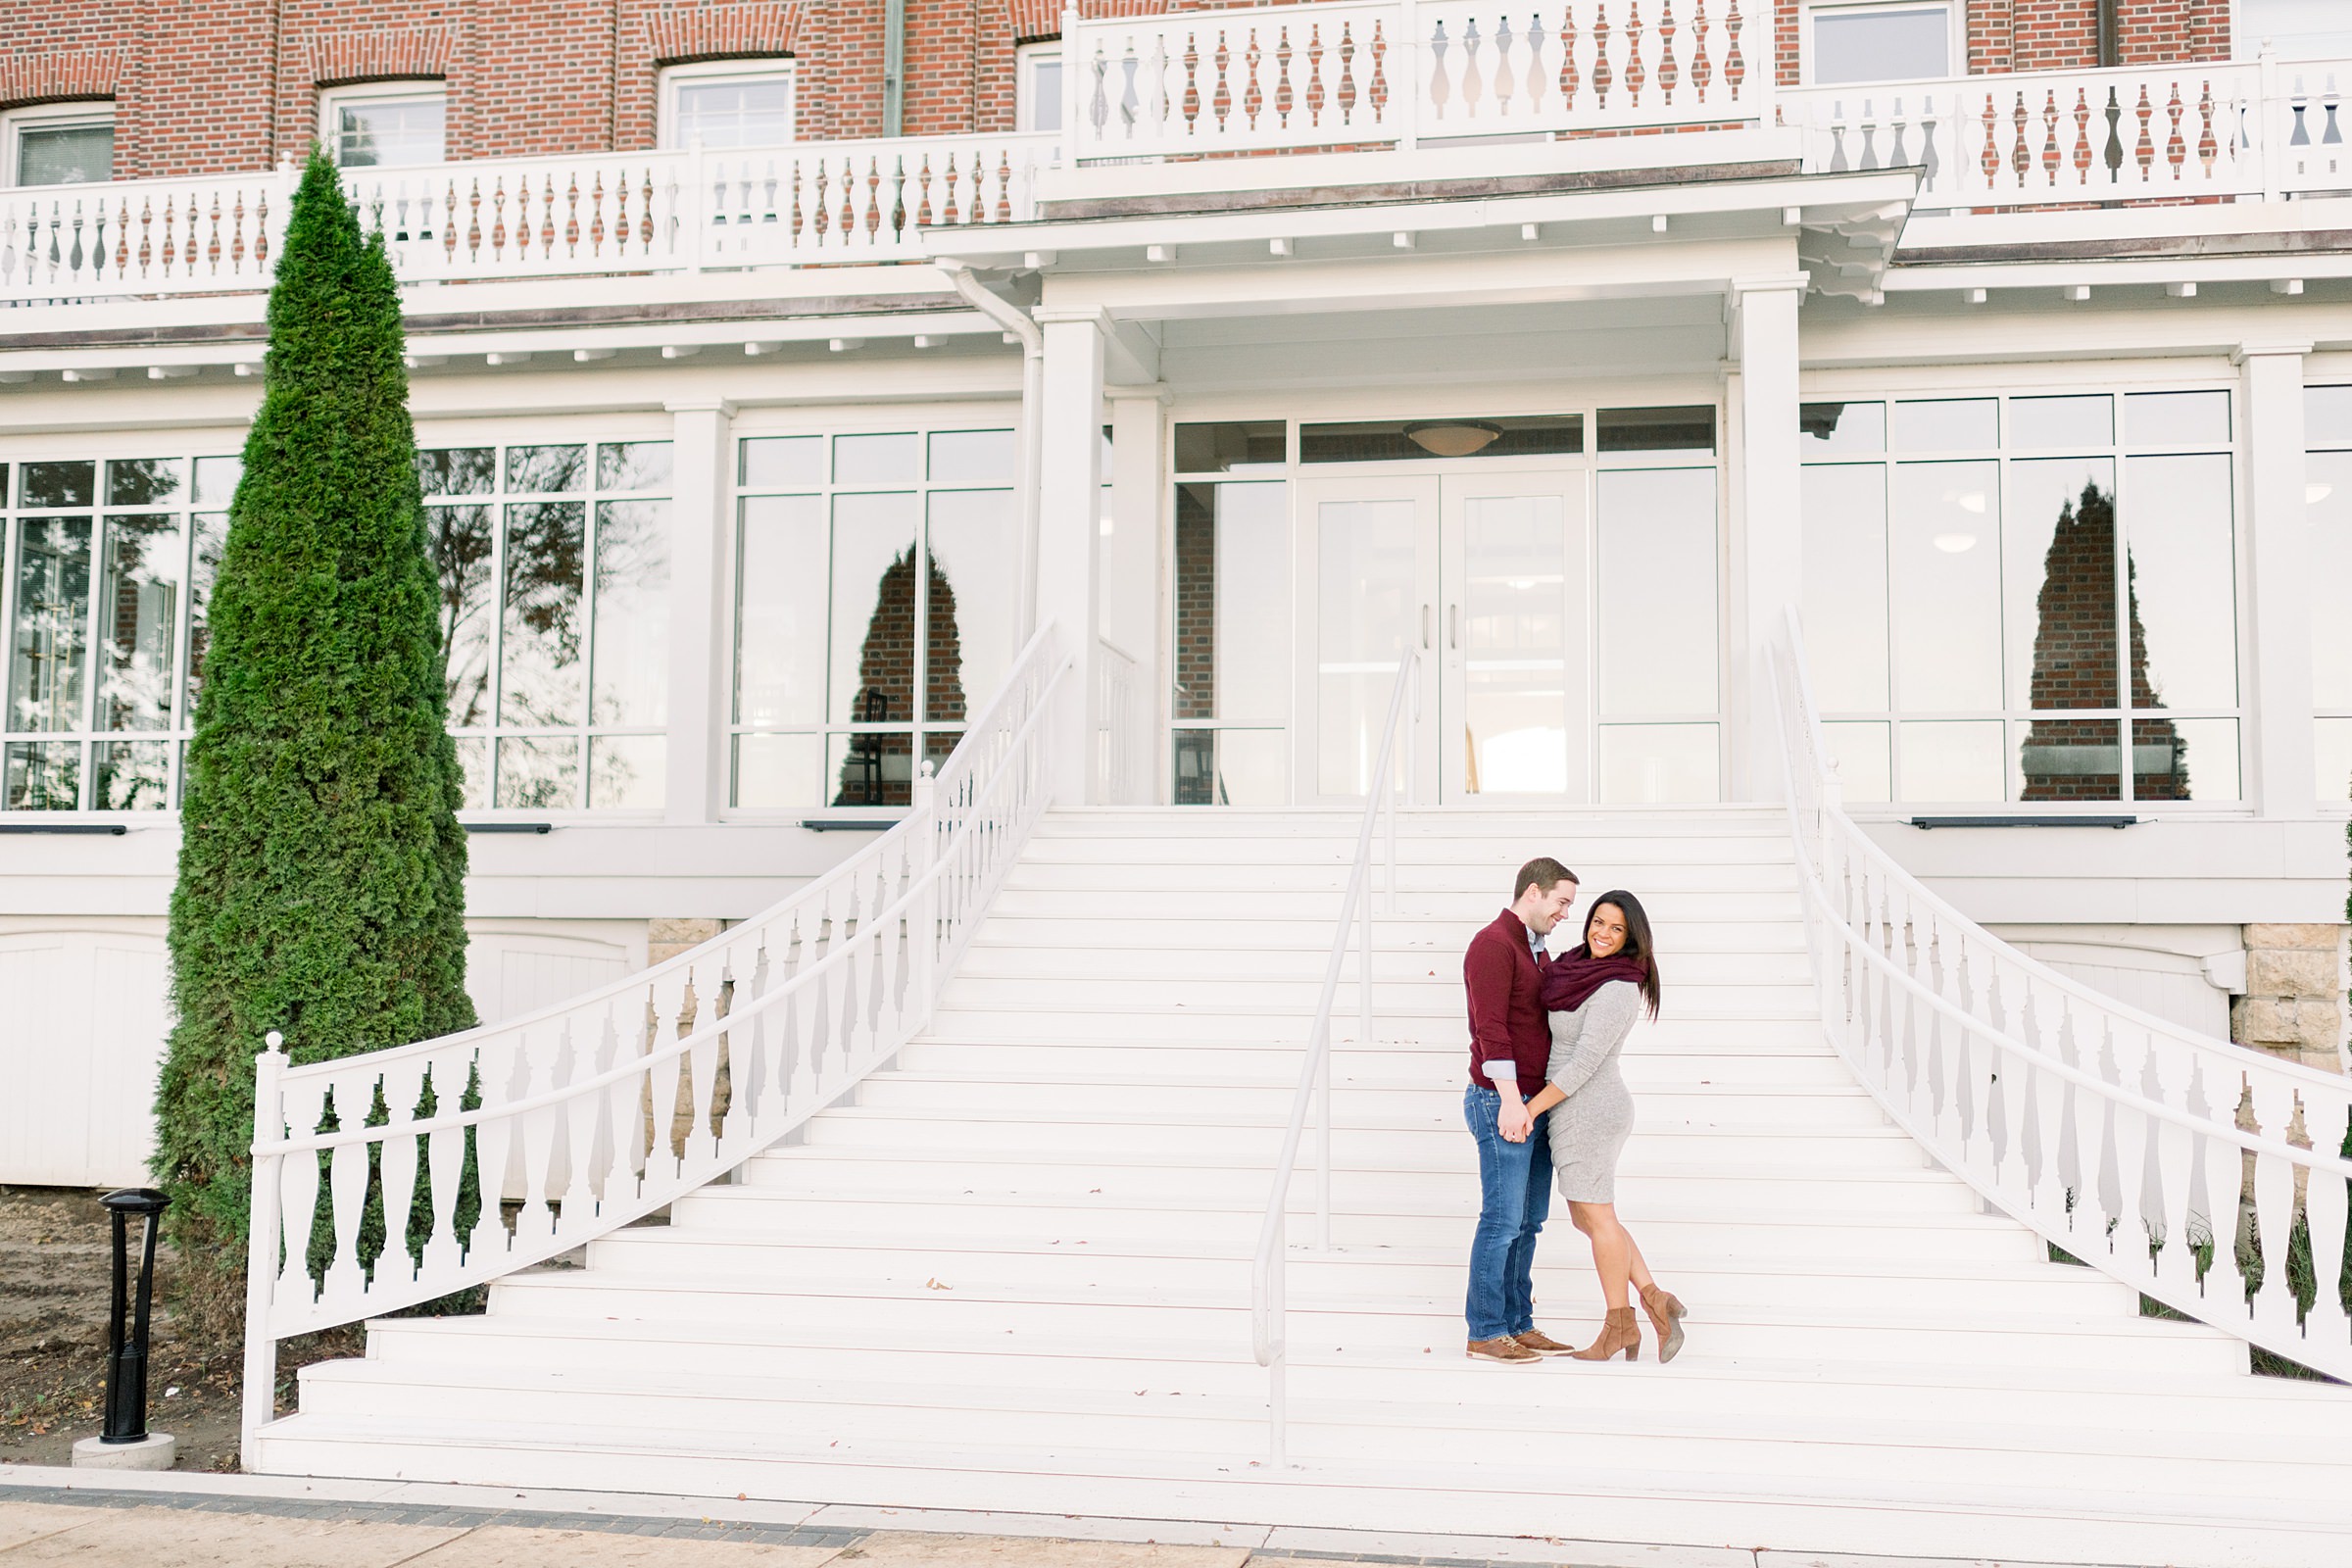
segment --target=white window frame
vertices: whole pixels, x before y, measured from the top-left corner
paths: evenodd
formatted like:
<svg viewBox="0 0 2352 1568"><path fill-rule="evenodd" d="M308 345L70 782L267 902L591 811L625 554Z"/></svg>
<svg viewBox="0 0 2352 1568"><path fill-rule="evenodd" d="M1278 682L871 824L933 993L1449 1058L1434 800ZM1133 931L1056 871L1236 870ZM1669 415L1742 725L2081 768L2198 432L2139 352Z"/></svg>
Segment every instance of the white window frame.
<svg viewBox="0 0 2352 1568"><path fill-rule="evenodd" d="M1949 70L1943 77L1885 77L1887 82L1951 79L1968 74L1966 0L1805 0L1800 47L1800 80L1805 85L1817 85L1813 70L1818 53L1815 42L1815 22L1818 16L1851 12L1924 11L1944 10L1947 22ZM1878 85L1875 81L1827 84L1844 87L1862 87Z"/></svg>
<svg viewBox="0 0 2352 1568"><path fill-rule="evenodd" d="M319 88L318 93L318 137L329 158L341 169L337 112L343 107L357 103L440 98L444 106L444 138L441 158L425 165L404 167L427 167L448 162L447 127L447 83L443 77L409 77Z"/></svg>
<svg viewBox="0 0 2352 1568"><path fill-rule="evenodd" d="M1015 58L1015 93L1016 130L1024 132L1040 130L1037 112L1043 98L1035 84L1038 66L1050 61L1058 66L1064 62L1063 44L1057 38L1018 45ZM1062 103L1066 90L1066 81L1054 94L1057 107Z"/></svg>
<svg viewBox="0 0 2352 1568"><path fill-rule="evenodd" d="M682 149L685 145L679 126L678 89L681 85L734 79L782 79L790 92L786 142L797 141L799 102L797 61L790 56L704 61L665 67L660 72L657 115L660 148Z"/></svg>
<svg viewBox="0 0 2352 1568"><path fill-rule="evenodd" d="M117 122L117 105L111 99L84 99L30 105L0 113L0 188L17 188L23 133L28 129L53 129L105 123L112 130Z"/></svg>

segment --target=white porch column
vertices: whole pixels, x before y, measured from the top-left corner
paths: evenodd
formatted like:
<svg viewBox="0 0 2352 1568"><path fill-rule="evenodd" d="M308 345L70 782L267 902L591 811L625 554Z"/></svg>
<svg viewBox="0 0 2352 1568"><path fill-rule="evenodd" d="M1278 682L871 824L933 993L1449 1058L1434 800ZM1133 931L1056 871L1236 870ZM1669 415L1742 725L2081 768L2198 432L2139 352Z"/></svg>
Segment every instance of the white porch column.
<svg viewBox="0 0 2352 1568"><path fill-rule="evenodd" d="M2311 635L2312 592L2305 445L2304 362L2310 343L2248 344L2234 355L2242 374L2250 514L2244 521L2250 581L2246 607L2251 660L2241 687L2249 722L2243 748L2248 802L2264 816L2307 817L2316 813L2314 696Z"/></svg>
<svg viewBox="0 0 2352 1568"><path fill-rule="evenodd" d="M1052 799L1058 806L1092 801L1097 742L1096 643L1099 614L1100 529L1106 318L1100 310L1037 311L1044 337L1044 381L1041 409L1037 603L1038 623L1056 622L1076 662L1064 679L1055 705Z"/></svg>
<svg viewBox="0 0 2352 1568"><path fill-rule="evenodd" d="M1168 486L1163 459L1162 413L1168 398L1164 387L1113 388L1111 392L1112 463L1108 532L1103 536L1100 613L1103 637L1136 661L1135 683L1119 743L1125 745L1138 771L1130 786L1133 799L1110 804L1146 804L1159 799L1161 700L1169 684L1163 666L1168 640L1160 621L1159 567L1162 548L1161 523Z"/></svg>
<svg viewBox="0 0 2352 1568"><path fill-rule="evenodd" d="M1808 278L1801 273L1735 280L1733 287L1739 374L1731 381L1737 438L1731 445L1730 686L1724 707L1731 726L1732 797L1777 801L1783 793L1773 703L1763 652L1787 606L1798 601L1802 588L1798 458L1798 309Z"/></svg>
<svg viewBox="0 0 2352 1568"><path fill-rule="evenodd" d="M725 647L727 586L723 581L733 405L724 399L675 400L664 405L673 417L673 481L670 527L669 654L665 819L673 824L715 821L726 793L723 710L727 702Z"/></svg>

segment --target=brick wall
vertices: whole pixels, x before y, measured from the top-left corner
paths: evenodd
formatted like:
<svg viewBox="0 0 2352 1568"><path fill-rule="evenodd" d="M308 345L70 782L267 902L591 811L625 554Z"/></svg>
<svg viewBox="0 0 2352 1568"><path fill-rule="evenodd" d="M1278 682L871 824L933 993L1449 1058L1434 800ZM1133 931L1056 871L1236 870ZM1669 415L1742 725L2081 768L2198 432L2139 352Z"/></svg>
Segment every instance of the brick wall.
<svg viewBox="0 0 2352 1568"><path fill-rule="evenodd" d="M817 140L880 134L883 119L883 0L12 0L0 45L0 108L92 96L118 102L118 177L155 176L256 168L302 152L316 133L320 85L414 76L444 78L449 89L448 147L453 159L651 147L657 139L657 76L662 66L699 60L789 56L798 63L800 135ZM908 0L904 125L908 134L1005 130L1015 123L1015 49L1059 34L1061 0ZM2097 0L1968 0L1968 68L1975 73L2079 67L2096 62ZM2121 51L2126 64L2227 57L2230 0L2119 0ZM1802 0L1740 0L1749 40L1775 49L1780 81L1798 80ZM1080 0L1086 17L1229 8L1230 0Z"/></svg>

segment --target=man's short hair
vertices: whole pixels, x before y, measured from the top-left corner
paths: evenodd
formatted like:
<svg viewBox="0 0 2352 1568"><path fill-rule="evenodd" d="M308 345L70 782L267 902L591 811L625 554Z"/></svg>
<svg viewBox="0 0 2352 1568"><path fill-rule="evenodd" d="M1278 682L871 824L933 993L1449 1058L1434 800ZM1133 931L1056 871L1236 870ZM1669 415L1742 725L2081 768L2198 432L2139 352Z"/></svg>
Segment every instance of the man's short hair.
<svg viewBox="0 0 2352 1568"><path fill-rule="evenodd" d="M1525 863L1518 871L1513 886L1512 899L1514 903L1533 885L1547 894L1562 881L1574 884L1580 881L1576 874L1557 859L1547 857L1539 857Z"/></svg>

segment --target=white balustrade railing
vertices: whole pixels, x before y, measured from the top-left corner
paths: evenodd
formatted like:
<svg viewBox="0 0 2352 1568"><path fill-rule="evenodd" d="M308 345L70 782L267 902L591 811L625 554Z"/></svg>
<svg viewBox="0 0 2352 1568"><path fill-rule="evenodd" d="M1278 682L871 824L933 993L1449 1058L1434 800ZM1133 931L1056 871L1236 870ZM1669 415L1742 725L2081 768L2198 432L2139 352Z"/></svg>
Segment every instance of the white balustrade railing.
<svg viewBox="0 0 2352 1568"><path fill-rule="evenodd" d="M1984 74L1947 81L1782 89L1779 114L1804 132L1806 171L1820 172L1917 166L1925 172L1918 206L1923 210L2195 198L2259 198L2352 187L2352 161L2345 157L2337 79L2352 80L2352 62L2279 62L2267 57L2253 62L2180 62L2115 70Z"/></svg>
<svg viewBox="0 0 2352 1568"><path fill-rule="evenodd" d="M366 227L382 232L402 282L662 271L920 259L922 228L1006 222L1035 217L1035 177L1056 155L1054 132L792 144L774 148L616 153L345 171L345 187ZM0 302L267 289L300 170L288 166L271 171L206 177L0 190Z"/></svg>
<svg viewBox="0 0 2352 1568"><path fill-rule="evenodd" d="M2347 1314L2347 1129L2352 1120L2352 1081L2197 1034L2102 996L2014 950L1928 891L1843 812L1790 610L1769 653L1808 948L1829 1040L1887 1114L1987 1201L2070 1255L2172 1309L2335 1378L2352 1379L2352 1315Z"/></svg>
<svg viewBox="0 0 2352 1568"><path fill-rule="evenodd" d="M1386 810L1387 912L1397 913L1397 818L1404 800L1416 792L1410 773L1418 749L1420 651L1408 648L1396 678L1380 743L1369 775L1369 786L1348 881L1339 909L1331 951L1272 1182L1252 1264L1251 1320L1255 1360L1269 1372L1269 1464L1280 1467L1287 1459L1287 1276L1289 1208L1310 1102L1317 1107L1316 1249L1327 1252L1332 1246L1334 1122L1331 1066L1331 1035L1335 1005L1352 929L1358 945L1357 1043L1360 1049L1372 1043L1372 846L1377 823Z"/></svg>
<svg viewBox="0 0 2352 1568"><path fill-rule="evenodd" d="M1250 7L1086 21L1064 12L1065 114L1078 160L1420 142L1494 134L1753 122L1767 117L1774 75L1771 0L1557 0L1538 8L1498 6L1474 0L1329 0L1313 4Z"/></svg>
<svg viewBox="0 0 2352 1568"><path fill-rule="evenodd" d="M1143 740L1142 688L1139 662L1130 655L1105 639L1097 641L1097 800L1102 805L1140 804L1139 787L1145 769L1141 757Z"/></svg>
<svg viewBox="0 0 2352 1568"><path fill-rule="evenodd" d="M836 1102L927 1023L940 991L1046 804L1048 701L1071 662L1052 627L1041 630L935 777L916 779L910 814L869 846L766 911L668 961L520 1019L365 1054L289 1066L274 1034L257 1071L243 1424L249 1436L271 1418L277 1340L396 1310L492 1280L607 1235L728 1172Z"/></svg>

